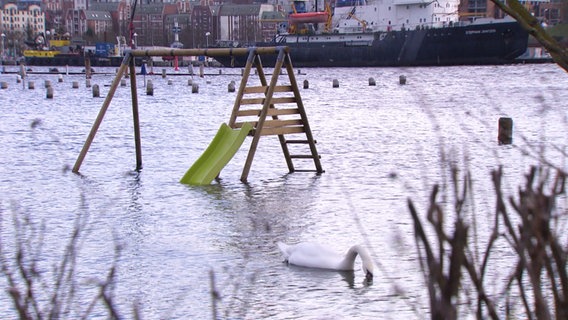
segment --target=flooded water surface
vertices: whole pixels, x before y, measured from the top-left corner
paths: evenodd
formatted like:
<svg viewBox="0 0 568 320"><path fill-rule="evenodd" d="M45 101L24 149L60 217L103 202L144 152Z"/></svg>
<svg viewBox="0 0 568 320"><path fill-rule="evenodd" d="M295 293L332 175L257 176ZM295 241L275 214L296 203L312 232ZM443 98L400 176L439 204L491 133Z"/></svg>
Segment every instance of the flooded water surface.
<svg viewBox="0 0 568 320"><path fill-rule="evenodd" d="M55 266L62 257L77 223L82 224L75 273L79 288L77 310L97 294L93 284L104 280L113 264L118 268L112 296L122 316L130 319L135 305L144 319L212 319L216 311L218 318L237 319L402 319L428 318L427 292L419 265L407 201L410 197L424 216L433 184L450 185L450 164L472 174L475 203L467 210L478 220L480 234L489 230L495 202L490 172L502 165L505 191L515 193L529 167L545 160L566 170L564 151L567 145L568 75L554 64L533 65L425 68L302 69L295 75L299 83L309 80L309 88L300 90L325 173L299 172L289 174L277 136L261 137L246 185L239 180L252 139L248 138L211 186L186 186L178 181L208 146L222 122L228 122L236 95L226 89L231 80L240 83L240 70L207 68L205 78L193 77L200 91L192 94L187 74L137 77L143 168L137 173L129 83L118 88L78 175L71 171L113 80L113 69L97 70L90 82L101 87L101 98L94 98L82 75L64 75L62 83L52 74L29 74L27 80L36 82L33 90L16 82L16 74L0 74L0 81L7 81L8 88L0 91L0 180L2 225L1 234L6 255L17 237L30 237L35 233L16 234L12 216L29 217L42 236L32 242L42 244L38 266L50 282ZM377 266L374 282L368 284L361 269L348 273L315 270L285 265L276 242L316 241L344 253L352 244L367 244ZM499 145L497 139L499 117L511 117L514 122L513 145ZM13 318L17 316L7 290L0 291L0 318ZM54 89L54 99L47 99L43 81L50 80ZM314 169L313 161L295 160L297 169ZM451 212L452 190L448 187L442 200ZM154 96L145 95L144 80L153 80ZM501 263L506 267L515 260L504 251ZM399 75L407 76L407 85L399 85ZM368 86L369 77L375 78L377 86ZM79 89L72 89L72 81L79 81ZM331 85L335 78L341 85L336 89ZM258 85L258 77L252 76L251 83ZM504 277L496 271L495 280Z"/></svg>

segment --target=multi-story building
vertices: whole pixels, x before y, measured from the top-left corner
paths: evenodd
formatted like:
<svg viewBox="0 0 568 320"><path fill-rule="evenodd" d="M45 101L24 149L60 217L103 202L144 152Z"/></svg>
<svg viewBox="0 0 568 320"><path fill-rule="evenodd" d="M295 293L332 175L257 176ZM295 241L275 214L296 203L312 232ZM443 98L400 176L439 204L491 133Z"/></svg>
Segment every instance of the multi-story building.
<svg viewBox="0 0 568 320"><path fill-rule="evenodd" d="M19 3L6 3L0 9L0 19L1 47L0 55L2 60L11 57L15 59L19 57L24 47L24 44L27 39L33 39L35 35L42 34L45 32L45 15L40 6L37 2L28 1Z"/></svg>
<svg viewBox="0 0 568 320"><path fill-rule="evenodd" d="M105 38L113 37L114 32L112 14L108 11L82 10L68 10L66 17L66 29L68 34L73 38L88 38L84 40L94 40L105 41Z"/></svg>
<svg viewBox="0 0 568 320"><path fill-rule="evenodd" d="M45 15L41 8L38 4L30 4L26 7L13 3L6 3L0 12L0 23L1 21L0 29L4 34L12 32L18 32L36 34L45 32Z"/></svg>

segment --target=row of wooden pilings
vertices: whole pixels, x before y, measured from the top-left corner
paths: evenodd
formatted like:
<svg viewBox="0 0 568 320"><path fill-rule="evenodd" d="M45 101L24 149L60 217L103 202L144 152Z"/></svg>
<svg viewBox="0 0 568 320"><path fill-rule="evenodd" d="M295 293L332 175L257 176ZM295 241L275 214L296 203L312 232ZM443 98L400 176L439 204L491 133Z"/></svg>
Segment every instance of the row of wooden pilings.
<svg viewBox="0 0 568 320"><path fill-rule="evenodd" d="M150 79L146 81L146 95L154 95L154 86L153 81ZM188 79L188 86L191 86L191 93L199 93L199 84L193 81L193 79ZM100 90L98 85L93 85L93 97L100 97ZM228 92L235 92L236 88L235 81L231 81L228 86ZM339 80L333 78L332 83L332 88L339 88ZM376 80L371 76L368 80L369 86L376 86ZM406 84L406 76L399 76L399 83L402 85ZM28 81L28 85L29 89L34 89L36 84L32 81ZM7 82L0 82L0 89L6 89L8 86ZM309 89L309 81L304 79L303 86L304 89ZM79 81L73 81L72 86L73 89L79 88ZM48 93L47 94L48 98L53 98L53 91L48 89ZM121 86L127 86L126 79L121 79ZM50 80L46 80L45 88L49 88L51 84ZM86 79L86 87L91 87L90 79ZM59 74L58 82L63 82L63 76ZM22 81L21 77L18 74L17 79L18 84ZM165 68L162 73L162 78L166 77ZM167 83L172 86L173 80L169 79Z"/></svg>
<svg viewBox="0 0 568 320"><path fill-rule="evenodd" d="M91 86L91 79L86 79L85 87L92 88L93 97L100 97L100 87L96 84ZM54 95L54 90L52 85L51 80L45 80L44 85L47 91L46 96L48 99L52 99ZM199 84L195 82L194 83L192 79L188 79L188 84L192 89L192 93L199 93ZM146 84L146 91L147 95L153 95L154 91L154 88L152 80L148 80ZM235 92L235 81L231 81L228 87L228 92ZM28 81L28 89L33 90L35 89L35 81ZM2 81L0 84L0 89L8 89L8 82ZM79 81L72 81L72 89L79 89ZM127 84L126 79L122 79L120 84L124 88ZM16 83L21 83L22 79L18 74ZM168 79L168 85L172 85L173 81ZM58 79L58 82L63 82L61 75ZM207 83L211 83L208 80Z"/></svg>
<svg viewBox="0 0 568 320"><path fill-rule="evenodd" d="M399 84L404 85L406 84L406 76L401 75L399 78ZM368 85L371 86L376 86L376 82L374 78L372 77L371 76L368 80ZM332 87L335 88L339 88L339 80L337 79L333 79L332 82ZM303 84L303 88L305 89L309 89L309 82L308 80L304 80Z"/></svg>
<svg viewBox="0 0 568 320"><path fill-rule="evenodd" d="M154 88L153 81L150 79L146 81L146 94L149 95L153 96L154 94ZM199 84L193 81L193 79L189 79L187 84L191 87L191 92L194 93L199 93ZM234 92L235 90L235 82L231 81L228 86L228 92ZM172 85L174 81L170 80L168 80L168 85ZM207 81L208 84L211 81Z"/></svg>
<svg viewBox="0 0 568 320"><path fill-rule="evenodd" d="M512 118L506 117L499 118L498 135L498 143L506 145L512 143L513 131L513 122ZM50 80L45 80L44 85L46 89L46 98L52 99L54 95L54 91ZM191 79L188 79L188 86L191 86L191 93L199 93L199 85ZM147 95L154 95L154 88L152 80L149 80L145 83ZM100 87L96 84L92 86L92 91L93 97L100 97ZM231 81L228 86L228 92L234 92L236 89L235 81ZM400 74L399 79L399 85L406 85L406 76ZM368 80L369 86L376 86L376 80L371 76ZM0 84L0 89L7 89L9 84L5 81L1 81ZM28 81L28 89L35 89L35 81ZM72 81L72 89L79 89L79 81ZM339 82L337 79L333 79L332 84L333 88L339 88ZM304 90L309 88L309 80L304 80L303 84ZM86 81L86 87L91 87L91 79L87 78ZM59 73L57 81L59 82L63 82L63 75ZM21 76L17 74L17 84L23 81ZM162 69L162 78L166 78L166 69ZM126 79L121 79L121 86L126 86ZM203 77L203 64L200 67L200 76ZM168 79L168 85L172 85L173 81ZM192 67L189 67L189 72L193 75ZM222 74L221 69L218 74ZM125 77L129 77L127 73Z"/></svg>
<svg viewBox="0 0 568 320"><path fill-rule="evenodd" d="M51 99L54 97L54 89L51 80L44 80L44 86L46 90L46 98ZM97 84L91 86L91 79L86 79L86 87L90 88L91 87L93 88L93 97L100 97L100 90ZM34 81L28 81L28 89L32 90L36 89ZM5 80L0 83L0 89L8 89L8 84ZM72 89L79 89L79 81L72 81ZM17 79L17 83L21 83L23 80L18 74ZM61 74L57 82L63 82Z"/></svg>

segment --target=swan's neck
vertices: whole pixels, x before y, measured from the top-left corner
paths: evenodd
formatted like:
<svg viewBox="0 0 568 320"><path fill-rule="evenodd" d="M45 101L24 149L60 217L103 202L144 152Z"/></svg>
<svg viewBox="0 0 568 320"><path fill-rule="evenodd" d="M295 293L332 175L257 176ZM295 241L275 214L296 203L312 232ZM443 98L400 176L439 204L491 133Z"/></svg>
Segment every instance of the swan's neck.
<svg viewBox="0 0 568 320"><path fill-rule="evenodd" d="M353 270L354 268L354 263L357 256L358 255L360 256L364 266L370 263L371 263L372 260L370 255L366 249L359 245L355 245L350 248L344 258L341 264L347 270Z"/></svg>
<svg viewBox="0 0 568 320"><path fill-rule="evenodd" d="M365 274L368 280L371 280L373 277L374 271L372 259L370 255L367 250L363 247L359 245L355 245L349 249L342 262L341 261L340 269L345 270L354 270L354 262L358 254L362 261L362 267Z"/></svg>

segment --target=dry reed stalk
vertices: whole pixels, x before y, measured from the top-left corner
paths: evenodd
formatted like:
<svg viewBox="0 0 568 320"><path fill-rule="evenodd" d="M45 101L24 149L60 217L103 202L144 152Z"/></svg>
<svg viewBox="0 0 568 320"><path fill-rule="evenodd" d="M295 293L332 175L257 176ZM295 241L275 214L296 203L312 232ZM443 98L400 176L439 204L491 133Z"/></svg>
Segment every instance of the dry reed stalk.
<svg viewBox="0 0 568 320"><path fill-rule="evenodd" d="M488 296L485 279L491 258L497 254L495 245L498 239L505 238L519 258L506 282L506 293L508 297L513 286L517 285L524 309L524 315L529 319L568 319L568 276L566 268L567 247L561 243L558 234L559 230L554 229L555 221L566 213L556 213L556 198L565 194L566 173L554 169L556 174L550 185L549 170L533 167L527 175L525 187L519 190L518 200L509 197L509 204L518 217L516 226L510 215L501 187L502 169L495 170L492 174L497 199L494 222L482 259L477 264L469 247L469 226L464 222L462 208L468 200L468 189L471 188L469 175L465 175L461 193L457 181L456 168L452 169L455 195L454 211L455 218L452 224L452 232L447 232L444 228L444 220L446 216L438 202L439 186L435 185L430 196L428 209L426 213L428 224L433 231L431 240L427 235L424 224L421 220L412 200L408 199L408 206L414 223L416 244L420 258L420 263L429 292L431 315L432 319L458 319L457 305L461 296L466 295L462 286L466 275L476 291L476 301L469 304L476 306L475 314L478 319L488 318L500 319L496 310L497 298ZM511 316L512 305L508 299L506 305L507 317ZM549 297L553 298L553 306L549 305Z"/></svg>

